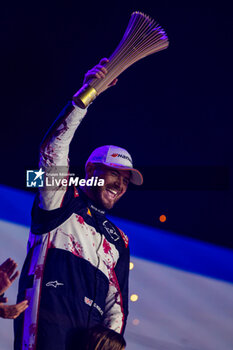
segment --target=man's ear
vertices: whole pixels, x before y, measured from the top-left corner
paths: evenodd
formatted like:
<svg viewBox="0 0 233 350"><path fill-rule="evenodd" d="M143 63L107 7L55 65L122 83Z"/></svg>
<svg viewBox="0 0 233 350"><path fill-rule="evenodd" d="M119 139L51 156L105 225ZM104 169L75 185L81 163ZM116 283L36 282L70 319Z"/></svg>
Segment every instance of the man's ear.
<svg viewBox="0 0 233 350"><path fill-rule="evenodd" d="M93 175L95 168L95 164L91 163L88 163L86 166L86 178L91 178Z"/></svg>

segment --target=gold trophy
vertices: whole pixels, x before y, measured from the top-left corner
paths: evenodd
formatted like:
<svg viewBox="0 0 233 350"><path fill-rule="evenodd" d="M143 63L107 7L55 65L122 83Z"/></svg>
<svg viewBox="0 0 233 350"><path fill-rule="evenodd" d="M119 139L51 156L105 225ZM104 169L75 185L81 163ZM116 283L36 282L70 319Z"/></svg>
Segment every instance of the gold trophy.
<svg viewBox="0 0 233 350"><path fill-rule="evenodd" d="M112 81L116 78L125 70L134 63L147 56L167 48L169 44L168 38L165 32L158 23L147 15L137 11L131 14L130 20L123 37L116 49L110 57L108 62L104 65L108 72L104 79L93 79L83 86L73 97L74 102L82 108L86 108L94 99L110 85Z"/></svg>

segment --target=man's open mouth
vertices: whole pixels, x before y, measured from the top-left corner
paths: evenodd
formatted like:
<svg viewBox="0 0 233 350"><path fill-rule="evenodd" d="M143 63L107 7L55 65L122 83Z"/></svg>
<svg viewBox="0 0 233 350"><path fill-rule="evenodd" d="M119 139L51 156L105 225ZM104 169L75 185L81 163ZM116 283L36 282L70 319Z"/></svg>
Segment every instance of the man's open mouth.
<svg viewBox="0 0 233 350"><path fill-rule="evenodd" d="M117 190L109 188L107 188L106 191L108 195L109 198L113 200L114 199L116 198L119 192Z"/></svg>

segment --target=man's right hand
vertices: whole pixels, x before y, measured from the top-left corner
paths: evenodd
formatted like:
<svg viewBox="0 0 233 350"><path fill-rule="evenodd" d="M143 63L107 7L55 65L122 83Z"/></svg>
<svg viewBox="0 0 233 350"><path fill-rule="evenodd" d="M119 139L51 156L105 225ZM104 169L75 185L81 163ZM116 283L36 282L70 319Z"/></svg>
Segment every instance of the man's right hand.
<svg viewBox="0 0 233 350"><path fill-rule="evenodd" d="M23 301L15 305L5 305L4 303L0 303L0 317L7 319L13 319L17 318L20 314L26 310L28 306L28 301L26 300ZM7 299L3 300L6 301L7 301Z"/></svg>
<svg viewBox="0 0 233 350"><path fill-rule="evenodd" d="M108 72L106 66L105 68L106 64L110 61L106 58L102 58L98 64L88 71L85 75L83 85L81 89L77 91L75 95L73 96L73 100L76 105L83 109L87 107L96 97L104 91L113 86L117 83L118 79L116 78L112 81L109 84L109 80L111 79L110 75L103 83L99 82L100 84L99 88L97 90L97 86L92 86L91 82L93 79L96 80L103 80Z"/></svg>
<svg viewBox="0 0 233 350"><path fill-rule="evenodd" d="M98 64L88 71L85 75L83 84L88 84L90 80L94 79L98 79L105 78L106 75L108 71L107 70L104 66L109 60L106 58L102 58ZM118 79L116 78L109 84L107 88L113 86L117 84Z"/></svg>

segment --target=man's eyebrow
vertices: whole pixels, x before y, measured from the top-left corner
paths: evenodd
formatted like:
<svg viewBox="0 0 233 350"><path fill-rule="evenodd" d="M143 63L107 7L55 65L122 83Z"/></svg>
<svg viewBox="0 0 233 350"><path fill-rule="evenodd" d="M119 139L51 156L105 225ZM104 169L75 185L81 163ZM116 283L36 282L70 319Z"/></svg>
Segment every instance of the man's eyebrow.
<svg viewBox="0 0 233 350"><path fill-rule="evenodd" d="M129 176L125 175L123 176L124 178L125 179L129 181L130 181L131 175L131 173ZM121 175L119 171L116 169L112 169L112 171L114 171L118 173L118 175Z"/></svg>

